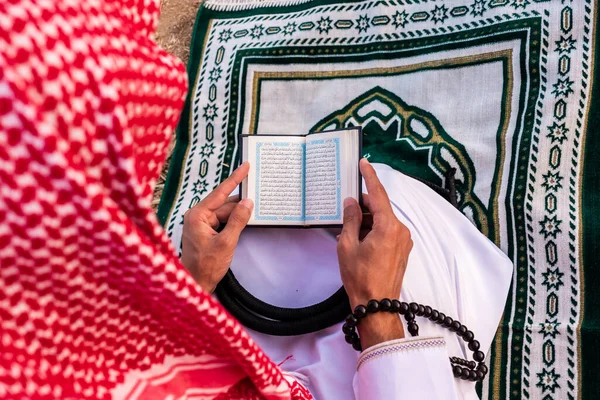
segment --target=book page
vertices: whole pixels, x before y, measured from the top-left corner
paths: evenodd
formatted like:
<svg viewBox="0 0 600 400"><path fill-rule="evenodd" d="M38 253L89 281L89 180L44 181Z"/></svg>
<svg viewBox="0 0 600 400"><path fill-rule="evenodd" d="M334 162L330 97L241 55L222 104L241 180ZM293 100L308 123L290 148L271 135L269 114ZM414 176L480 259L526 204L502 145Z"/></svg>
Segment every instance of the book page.
<svg viewBox="0 0 600 400"><path fill-rule="evenodd" d="M306 135L306 168L305 197L306 211L305 220L307 225L318 225L339 224L343 223L343 200L347 197L353 197L358 200L360 195L359 173L358 162L360 157L359 150L361 133L359 129L346 129L342 130L316 133Z"/></svg>
<svg viewBox="0 0 600 400"><path fill-rule="evenodd" d="M246 195L254 201L254 211L250 222L259 225L268 225L281 223L290 224L304 224L304 175L305 145L303 137L269 137L261 136L253 137L244 137L244 151L251 166L247 183Z"/></svg>
<svg viewBox="0 0 600 400"><path fill-rule="evenodd" d="M330 223L338 223L342 217L342 184L340 162L340 138L327 135L308 135L306 139L306 171L305 218L307 222L318 220Z"/></svg>

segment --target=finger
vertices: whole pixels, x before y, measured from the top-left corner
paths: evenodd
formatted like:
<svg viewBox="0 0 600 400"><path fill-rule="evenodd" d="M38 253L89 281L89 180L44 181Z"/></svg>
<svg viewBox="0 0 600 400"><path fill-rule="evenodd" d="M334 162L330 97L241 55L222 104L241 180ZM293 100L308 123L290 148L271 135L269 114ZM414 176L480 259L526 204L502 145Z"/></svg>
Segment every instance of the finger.
<svg viewBox="0 0 600 400"><path fill-rule="evenodd" d="M193 227L193 229L196 229L203 233L210 232L214 232L219 226L219 221L214 213L201 208L199 203L195 205L195 206L185 212L184 217L184 225L188 225Z"/></svg>
<svg viewBox="0 0 600 400"><path fill-rule="evenodd" d="M236 203L240 201L240 196L238 195L234 195L227 197L227 198L224 203L226 204L229 203Z"/></svg>
<svg viewBox="0 0 600 400"><path fill-rule="evenodd" d="M245 162L239 167L224 181L202 201L200 203L205 207L212 211L213 211L225 204L228 199L228 197L239 184L247 177L249 170L249 163Z"/></svg>
<svg viewBox="0 0 600 400"><path fill-rule="evenodd" d="M344 202L343 227L340 236L340 240L346 240L353 244L358 242L359 233L362 220L362 211L361 211L357 201L353 198L346 198Z"/></svg>
<svg viewBox="0 0 600 400"><path fill-rule="evenodd" d="M220 225L220 221L217 217L216 214L210 213L209 217L208 218L208 222L210 226L214 231L218 230L218 229Z"/></svg>
<svg viewBox="0 0 600 400"><path fill-rule="evenodd" d="M392 209L390 203L389 198L383 186L377 176L376 172L370 163L364 158L360 160L360 169L368 191L368 208L373 215L375 216L380 213L392 213Z"/></svg>
<svg viewBox="0 0 600 400"><path fill-rule="evenodd" d="M228 220L230 215L235 208L237 206L238 202L233 202L231 203L227 203L215 210L214 213L215 214L218 221L222 223L226 223Z"/></svg>
<svg viewBox="0 0 600 400"><path fill-rule="evenodd" d="M222 231L219 235L235 244L236 244L242 231L249 221L253 207L253 201L250 199L244 199L239 202L229 216L227 223Z"/></svg>

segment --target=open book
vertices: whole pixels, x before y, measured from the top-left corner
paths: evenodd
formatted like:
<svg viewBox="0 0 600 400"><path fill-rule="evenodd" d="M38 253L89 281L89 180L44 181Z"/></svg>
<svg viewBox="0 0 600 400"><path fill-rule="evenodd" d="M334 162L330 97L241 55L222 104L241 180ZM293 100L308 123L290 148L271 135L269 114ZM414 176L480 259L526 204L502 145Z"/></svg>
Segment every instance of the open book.
<svg viewBox="0 0 600 400"><path fill-rule="evenodd" d="M241 162L250 161L249 177L243 181L240 188L241 198L251 198L254 202L254 210L248 225L275 226L321 226L341 225L343 221L343 200L347 197L352 197L360 201L361 187L361 178L358 164L362 151L362 135L360 127L347 129L302 135L241 135Z"/></svg>

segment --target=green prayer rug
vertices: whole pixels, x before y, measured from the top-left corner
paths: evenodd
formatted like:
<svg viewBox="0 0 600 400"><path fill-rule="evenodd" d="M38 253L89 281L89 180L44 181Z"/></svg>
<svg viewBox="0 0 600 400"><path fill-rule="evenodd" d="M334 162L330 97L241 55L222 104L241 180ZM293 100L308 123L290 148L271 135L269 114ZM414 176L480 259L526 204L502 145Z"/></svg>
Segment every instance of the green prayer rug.
<svg viewBox="0 0 600 400"><path fill-rule="evenodd" d="M600 252L600 189L599 80L595 77L597 4L591 0L387 0L361 1L304 0L208 0L199 11L195 26L189 68L190 89L177 134L177 140L158 214L176 248L180 248L183 215L229 174L239 158L237 136L246 133L299 133L361 125L364 131L364 156L442 186L446 171L455 167L460 210L504 251L515 263L514 278L504 315L489 357L490 375L479 389L482 398L578 399L595 398L600 386L599 344L600 312L600 273L595 269Z"/></svg>

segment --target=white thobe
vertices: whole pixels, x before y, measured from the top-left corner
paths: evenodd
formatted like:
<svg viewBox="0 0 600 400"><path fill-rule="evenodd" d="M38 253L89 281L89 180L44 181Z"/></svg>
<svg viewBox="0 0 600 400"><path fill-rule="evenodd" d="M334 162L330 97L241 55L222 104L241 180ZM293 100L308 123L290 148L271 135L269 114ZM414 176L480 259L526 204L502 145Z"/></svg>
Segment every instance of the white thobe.
<svg viewBox="0 0 600 400"><path fill-rule="evenodd" d="M474 332L483 352L487 354L502 314L513 271L511 261L465 217L444 199L421 183L381 164L373 164L381 181L387 190L395 214L411 231L413 246L399 299L428 305L461 322ZM453 378L448 356L472 359L472 353L457 335L423 318L418 318L419 338L410 338L381 344L360 354L345 342L340 323L318 332L292 337L278 337L250 331L251 336L274 361L282 363L281 367L305 385L317 399L453 399L477 399L474 383ZM241 284L256 297L271 304L283 307L302 307L318 303L333 294L341 285L336 249L335 235L325 229L291 229L247 228L241 236L231 267Z"/></svg>

